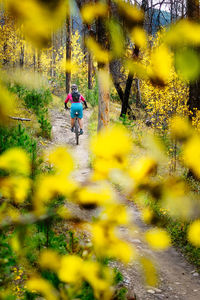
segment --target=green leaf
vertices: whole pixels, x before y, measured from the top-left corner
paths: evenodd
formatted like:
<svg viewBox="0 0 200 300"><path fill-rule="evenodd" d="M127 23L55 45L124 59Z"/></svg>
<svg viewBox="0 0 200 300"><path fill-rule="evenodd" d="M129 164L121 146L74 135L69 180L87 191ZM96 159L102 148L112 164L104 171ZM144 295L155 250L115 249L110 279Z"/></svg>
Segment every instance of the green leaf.
<svg viewBox="0 0 200 300"><path fill-rule="evenodd" d="M175 66L177 70L178 74L180 74L181 77L186 80L193 81L198 78L198 77L200 74L200 58L198 52L193 49L189 48L185 48L180 50L175 53Z"/></svg>

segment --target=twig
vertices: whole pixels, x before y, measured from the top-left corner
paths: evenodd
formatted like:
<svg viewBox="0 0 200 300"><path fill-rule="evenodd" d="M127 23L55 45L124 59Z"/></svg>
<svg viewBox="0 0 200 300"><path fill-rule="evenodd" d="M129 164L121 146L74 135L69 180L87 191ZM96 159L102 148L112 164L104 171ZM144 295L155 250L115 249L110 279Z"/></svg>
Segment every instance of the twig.
<svg viewBox="0 0 200 300"><path fill-rule="evenodd" d="M25 121L31 121L31 119L26 118L14 117L10 116L8 117L14 120Z"/></svg>

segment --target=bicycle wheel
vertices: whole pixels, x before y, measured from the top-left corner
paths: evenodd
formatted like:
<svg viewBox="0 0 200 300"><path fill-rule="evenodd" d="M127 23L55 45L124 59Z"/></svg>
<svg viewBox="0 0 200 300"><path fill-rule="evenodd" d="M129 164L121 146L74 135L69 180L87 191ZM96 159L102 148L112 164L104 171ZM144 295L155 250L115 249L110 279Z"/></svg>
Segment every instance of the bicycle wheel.
<svg viewBox="0 0 200 300"><path fill-rule="evenodd" d="M78 120L76 117L75 122L75 133L76 145L80 144L79 143L79 129Z"/></svg>

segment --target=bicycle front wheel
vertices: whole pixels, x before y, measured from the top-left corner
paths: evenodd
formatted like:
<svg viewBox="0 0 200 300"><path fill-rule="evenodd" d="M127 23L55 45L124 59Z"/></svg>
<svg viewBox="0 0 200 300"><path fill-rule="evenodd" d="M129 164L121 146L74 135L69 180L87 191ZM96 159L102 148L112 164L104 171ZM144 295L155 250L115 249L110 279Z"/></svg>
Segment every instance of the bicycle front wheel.
<svg viewBox="0 0 200 300"><path fill-rule="evenodd" d="M79 143L79 129L78 120L76 117L75 122L75 135L76 145L80 144Z"/></svg>

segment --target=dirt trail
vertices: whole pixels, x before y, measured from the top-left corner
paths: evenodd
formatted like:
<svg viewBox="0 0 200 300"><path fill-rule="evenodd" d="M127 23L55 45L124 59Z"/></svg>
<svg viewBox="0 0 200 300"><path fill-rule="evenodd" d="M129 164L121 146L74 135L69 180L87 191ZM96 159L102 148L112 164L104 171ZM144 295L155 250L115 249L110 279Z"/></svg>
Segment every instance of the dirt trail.
<svg viewBox="0 0 200 300"><path fill-rule="evenodd" d="M110 264L119 268L124 276L124 283L129 291L130 299L135 299L133 294L136 294L136 299L145 300L161 299L180 300L200 300L200 276L195 272L194 267L187 263L183 256L172 247L168 251L162 252L152 252L141 239L141 233L148 227L141 222L139 213L133 204L124 199L123 200L128 206L134 223L138 226L134 238L130 238L126 229L121 227L120 231L122 236L135 246L141 254L153 259L159 271L160 277L160 284L157 288L147 287L145 290L140 273L138 264L130 264L126 266L116 262ZM84 135L80 136L80 145L75 145L75 139L74 134L70 130L70 117L69 112L60 112L56 110L52 110L51 113L53 139L52 140L52 145L68 145L72 150L77 161L76 170L74 174L75 178L80 182L84 181L89 173L88 135L87 130L88 122L90 114L88 110L84 111ZM87 216L87 212L81 211L82 217Z"/></svg>

